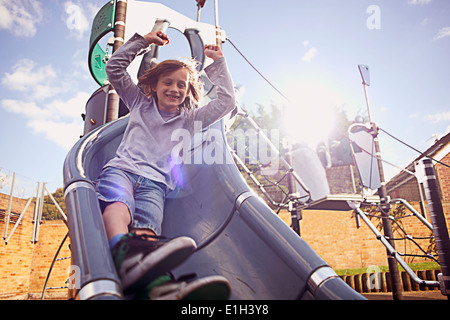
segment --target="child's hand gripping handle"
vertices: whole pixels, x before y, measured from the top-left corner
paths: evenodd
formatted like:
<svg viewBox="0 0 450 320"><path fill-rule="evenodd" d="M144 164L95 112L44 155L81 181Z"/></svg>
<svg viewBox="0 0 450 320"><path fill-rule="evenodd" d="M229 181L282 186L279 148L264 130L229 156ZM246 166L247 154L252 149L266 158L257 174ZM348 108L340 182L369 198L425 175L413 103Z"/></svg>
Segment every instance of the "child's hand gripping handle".
<svg viewBox="0 0 450 320"><path fill-rule="evenodd" d="M156 19L155 23L153 27L152 31L145 35L144 37L150 45L148 48L139 52L138 56L146 53L150 51L156 52L156 46L162 46L167 45L170 41L166 33L167 30L170 24L169 20L163 19Z"/></svg>
<svg viewBox="0 0 450 320"><path fill-rule="evenodd" d="M148 42L149 46L141 51L137 54L139 56L145 54L142 62L138 72L138 77L141 77L145 72L147 70L157 64L158 50L158 46L163 46L168 44L170 40L169 39L165 32L166 32L169 26L170 22L164 19L157 19L153 27L152 31L143 36L146 41Z"/></svg>
<svg viewBox="0 0 450 320"><path fill-rule="evenodd" d="M168 20L162 19L157 19L154 26L153 27L152 31L143 36L151 46L151 49L154 49L155 45L162 46L166 45L169 43L169 39L165 32L166 32L168 28L170 23Z"/></svg>
<svg viewBox="0 0 450 320"><path fill-rule="evenodd" d="M166 34L168 28L170 24L170 23L168 20L164 19L156 19L155 24L151 32L158 34L158 32L163 32L161 33ZM167 41L166 45L168 43Z"/></svg>

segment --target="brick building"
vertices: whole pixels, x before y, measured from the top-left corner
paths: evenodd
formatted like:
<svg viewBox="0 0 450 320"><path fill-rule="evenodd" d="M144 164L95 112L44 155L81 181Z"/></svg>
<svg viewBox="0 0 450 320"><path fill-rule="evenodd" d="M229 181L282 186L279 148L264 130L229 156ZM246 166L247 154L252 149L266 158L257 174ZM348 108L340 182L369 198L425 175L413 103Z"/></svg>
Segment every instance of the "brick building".
<svg viewBox="0 0 450 320"><path fill-rule="evenodd" d="M439 161L440 163L435 162L435 169L439 185L440 197L447 219L447 224L449 224L450 214L450 169L442 164L450 165L450 133L438 140L427 150L423 154L431 158ZM420 205L422 213L425 208L423 192L423 186L420 185L414 175L406 172L402 171L390 180L387 184L387 191L391 198L402 198L410 202L421 204ZM405 169L413 173L416 173L416 164L424 157L421 155L408 165Z"/></svg>

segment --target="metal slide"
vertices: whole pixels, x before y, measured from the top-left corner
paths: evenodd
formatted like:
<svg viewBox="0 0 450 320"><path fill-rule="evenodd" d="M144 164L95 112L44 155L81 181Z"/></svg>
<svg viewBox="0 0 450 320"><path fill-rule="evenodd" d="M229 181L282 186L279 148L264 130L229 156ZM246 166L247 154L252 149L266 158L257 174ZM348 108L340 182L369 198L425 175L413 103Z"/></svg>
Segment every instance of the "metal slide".
<svg viewBox="0 0 450 320"><path fill-rule="evenodd" d="M163 226L163 236L174 237L184 235L192 237L197 243L198 249L186 262L173 271L175 277L189 273L195 273L200 277L212 275L222 275L230 281L232 289L231 299L365 299L337 276L333 270L249 188L236 166L226 144L223 119L193 138L189 164L185 163L177 173L179 187L167 196ZM85 136L76 143L67 156L64 165L64 183L72 257L72 272L69 278L70 296L76 299L123 299L120 282L111 258L97 197L93 183L108 160L114 156L128 122L124 106L119 105L119 119L105 124L105 104L108 88L104 83L105 78L104 69L106 54L95 48L99 39L112 30L114 24L104 17L114 18L115 2L110 1L102 8L94 20L90 44L90 68L96 81L103 86L94 93L86 107ZM142 21L156 22L153 30L166 30L169 26L185 35L192 51L192 58L199 60L201 69L211 62L204 58L203 43L215 43L217 29L212 25L196 22L158 3L128 1L126 39L136 32L143 34L148 31L148 25ZM143 56L139 69L139 60L127 70L134 75L147 69L158 57L158 50L154 48ZM213 99L215 89L205 80L206 95Z"/></svg>
<svg viewBox="0 0 450 320"><path fill-rule="evenodd" d="M335 272L314 252L310 246L291 229L258 197L251 191L238 170L227 148L222 120L201 133L200 139L195 137L190 159L204 159L198 164L184 164L180 169L178 178L181 186L169 194L166 203L163 235L170 237L185 235L192 237L197 243L198 249L187 261L172 272L177 276L194 272L199 276L222 275L230 281L232 289L232 299L365 299L337 276ZM123 299L119 280L111 259L97 198L92 181L99 175L104 164L114 156L129 118L123 117L91 132L81 139L68 154L64 166L65 193L68 215L68 224L71 243L73 271L71 297L78 299ZM206 155L214 154L214 163L209 164Z"/></svg>

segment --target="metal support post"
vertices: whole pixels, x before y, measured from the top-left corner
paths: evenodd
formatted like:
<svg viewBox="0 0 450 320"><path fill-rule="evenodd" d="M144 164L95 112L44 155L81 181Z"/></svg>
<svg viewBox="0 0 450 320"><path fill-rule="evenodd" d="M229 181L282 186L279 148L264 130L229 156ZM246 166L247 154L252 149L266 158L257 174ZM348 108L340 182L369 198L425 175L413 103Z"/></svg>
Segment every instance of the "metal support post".
<svg viewBox="0 0 450 320"><path fill-rule="evenodd" d="M392 223L389 217L390 205L388 199L381 158L378 156L380 153L379 143L377 138L374 139L378 161L378 165L379 169L381 186L378 190L378 193L380 197L380 206L383 224L384 234L392 248L395 250L395 244L393 238L394 238L393 234ZM400 276L397 262L394 256L393 257L387 249L387 251L389 268L392 286L392 291L394 300L401 300L403 297L402 289L402 285L400 280Z"/></svg>
<svg viewBox="0 0 450 320"><path fill-rule="evenodd" d="M31 196L27 202L23 210L15 224L10 234L5 241L5 244L8 244L10 240L16 229L21 222L29 206L33 199L33 196ZM39 188L39 184L38 182L36 189L36 193L37 193Z"/></svg>
<svg viewBox="0 0 450 320"><path fill-rule="evenodd" d="M51 199L58 210L63 218L65 223L67 224L67 217L66 215L61 208L53 196L44 185L45 190L50 198Z"/></svg>
<svg viewBox="0 0 450 320"><path fill-rule="evenodd" d="M222 32L221 28L219 24L219 13L218 4L218 0L214 0L214 7L215 21L216 39L216 45L222 48Z"/></svg>
<svg viewBox="0 0 450 320"><path fill-rule="evenodd" d="M42 216L42 215L44 200L45 183L42 183L42 187L39 192L40 183L38 183L38 185L36 197L35 209L33 221L33 230L31 242L34 243L38 241L39 235L39 229Z"/></svg>
<svg viewBox="0 0 450 320"><path fill-rule="evenodd" d="M439 274L439 280L442 294L447 296L448 300L450 293L450 239L443 208L439 194L439 188L434 167L431 159L426 158L421 161L422 163L421 170L424 175L423 183L429 211L429 216L432 224L435 241L441 267L442 274Z"/></svg>
<svg viewBox="0 0 450 320"><path fill-rule="evenodd" d="M370 84L370 78L369 67L365 65L360 65L358 66L363 82L364 92L366 101L369 120L372 128L374 139L374 143L379 171L381 185L378 189L378 193L380 198L380 210L382 217L384 233L390 244L395 251L395 247L393 233L392 224L389 218L390 205L389 203L384 175L383 167L378 137L378 128L372 120L371 110L369 100L368 92L367 88ZM400 300L403 298L401 281L397 262L387 249L387 257L389 268L392 286L393 300Z"/></svg>
<svg viewBox="0 0 450 320"><path fill-rule="evenodd" d="M36 191L36 197L34 213L33 218L32 224L33 222L33 228L31 242L34 243L36 228L36 223L38 215L40 204L40 199L39 192L41 185L41 184L39 181L38 184Z"/></svg>
<svg viewBox="0 0 450 320"><path fill-rule="evenodd" d="M292 228L299 236L301 235L300 230L300 225L299 221L301 220L301 210L298 209L295 202L296 188L295 179L293 176L293 170L292 167L289 171L287 178L288 186L289 197L291 198L288 203L289 203L288 209L291 214L291 220ZM292 147L290 144L288 147L289 149L286 155L286 160L291 167L292 165Z"/></svg>
<svg viewBox="0 0 450 320"><path fill-rule="evenodd" d="M13 175L11 184L10 195L9 199L7 215L5 227L4 236L3 238L6 239L7 237L8 228L10 219L11 209L12 207L13 193L15 181L15 172L13 172Z"/></svg>
<svg viewBox="0 0 450 320"><path fill-rule="evenodd" d="M45 190L46 186L45 188L46 183L42 183L42 189L40 199L39 209L36 223L35 224L35 229L36 231L34 237L34 242L38 242L39 240L40 225L41 223L43 211L44 202L45 198L44 199Z"/></svg>
<svg viewBox="0 0 450 320"><path fill-rule="evenodd" d="M114 34L114 38L113 53L117 51L121 45L122 46L124 42L126 21L127 4L127 0L117 0L115 15ZM120 99L117 93L111 85L109 85L108 93L107 98L106 117L105 122L107 123L112 121L118 118L119 112L119 105Z"/></svg>
<svg viewBox="0 0 450 320"><path fill-rule="evenodd" d="M198 6L197 15L197 22L200 22L201 9L202 9L204 5L206 0L197 0L197 8Z"/></svg>
<svg viewBox="0 0 450 320"><path fill-rule="evenodd" d="M422 215L425 219L428 219L425 207L425 203L423 191L423 183L417 179L417 177L415 174L418 183L417 184L419 192L420 200L420 207ZM421 165L417 162L414 162L414 166L416 174L418 173L418 166L420 166Z"/></svg>
<svg viewBox="0 0 450 320"><path fill-rule="evenodd" d="M436 281L427 281L419 278L409 266L401 257L399 253L396 252L395 248L391 246L390 242L384 237L372 223L365 213L359 208L359 204L349 203L349 205L355 209L357 215L359 215L369 228L375 234L377 239L381 241L381 243L385 246L388 253L391 256L402 266L411 278L415 282L420 285L423 285L429 287L438 287L439 283Z"/></svg>

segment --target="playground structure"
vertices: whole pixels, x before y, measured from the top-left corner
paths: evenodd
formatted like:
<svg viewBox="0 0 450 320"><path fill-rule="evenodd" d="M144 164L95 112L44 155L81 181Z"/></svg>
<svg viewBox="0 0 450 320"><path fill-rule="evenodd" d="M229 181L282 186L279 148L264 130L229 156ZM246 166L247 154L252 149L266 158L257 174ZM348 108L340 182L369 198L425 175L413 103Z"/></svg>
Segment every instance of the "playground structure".
<svg viewBox="0 0 450 320"><path fill-rule="evenodd" d="M245 163L226 143L227 122L242 116L260 133L260 129L244 111L237 108L235 113L205 130L197 137L193 137L190 152L191 159L204 159L200 162L193 161L182 167L180 175L185 183L167 196L163 234L170 237L187 235L195 239L199 247L190 259L174 271L175 276L193 272L201 276L216 274L225 276L231 283L233 299L363 299L363 297L347 286L298 234L299 213L306 208L330 208L353 209L387 249L391 276L396 287L395 268L399 262L416 282L431 287L440 287L443 294L449 294L448 233L442 226L442 211L436 200L429 201L431 224L412 208L412 213L435 233L442 270L439 281L424 281L417 277L403 260L389 240L389 209L390 201L383 190L383 172L376 139L377 128L370 118L370 124L350 127L349 134L362 183L367 188L379 191L379 197L332 196L320 168L320 161L313 152L308 159L309 172L297 172L295 159L287 162L277 149L273 151L286 171L291 187L285 199L275 205L288 209L292 215L292 229L283 222L264 201L251 190L237 168L236 162L245 168ZM77 266L74 282L69 284L71 297L78 299L123 299L120 283L111 259L97 199L92 182L98 175L106 162L113 157L128 121L126 109L105 78L104 69L109 54L135 32L144 33L152 26L136 24L138 19L128 19L126 24L120 17L134 14L145 9L147 21L154 21L154 30L166 30L170 27L184 34L190 45L192 57L200 62L199 71L209 64L202 51L203 43L226 42L225 32L218 27L217 19L215 26L191 20L160 4L131 1L111 1L102 8L94 21L91 35L89 64L92 75L101 87L93 94L86 106L84 135L68 154L64 167L65 194L73 265ZM157 62L158 50L154 46L133 63L129 70L130 74L137 76ZM384 237L374 226L360 206L375 205L380 208L385 232ZM429 162L424 161L423 165L428 201L436 191ZM219 153L221 161L207 164L204 158L205 150L214 150L217 159ZM106 51L98 43L108 32L114 32L114 41L108 41ZM367 99L368 69L360 67ZM264 194L264 188L249 169L244 170ZM205 83L206 96L213 99L214 87L209 83ZM394 294L400 298L401 294L398 290Z"/></svg>

